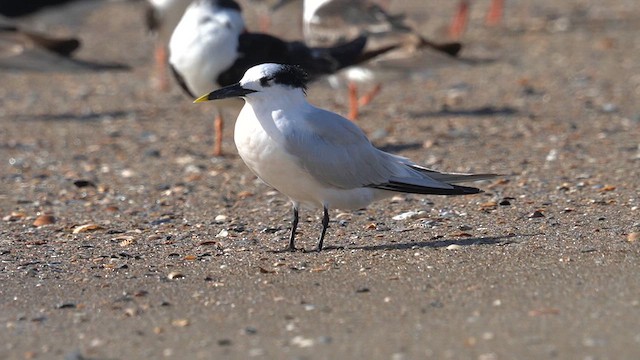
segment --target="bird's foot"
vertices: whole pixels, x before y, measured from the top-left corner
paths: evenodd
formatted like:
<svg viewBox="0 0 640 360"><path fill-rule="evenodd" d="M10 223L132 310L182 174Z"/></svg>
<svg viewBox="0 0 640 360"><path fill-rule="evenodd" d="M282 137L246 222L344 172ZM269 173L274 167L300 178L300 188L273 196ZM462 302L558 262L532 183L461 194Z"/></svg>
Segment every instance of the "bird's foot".
<svg viewBox="0 0 640 360"><path fill-rule="evenodd" d="M361 107L368 105L373 99L381 90L381 84L377 84L374 88L364 95L358 99L358 105Z"/></svg>

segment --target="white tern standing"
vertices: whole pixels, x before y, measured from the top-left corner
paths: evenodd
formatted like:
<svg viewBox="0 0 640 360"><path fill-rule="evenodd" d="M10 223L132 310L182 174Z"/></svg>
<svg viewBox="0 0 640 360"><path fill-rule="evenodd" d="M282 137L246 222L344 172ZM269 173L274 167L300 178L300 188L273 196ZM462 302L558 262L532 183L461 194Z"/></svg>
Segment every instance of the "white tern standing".
<svg viewBox="0 0 640 360"><path fill-rule="evenodd" d="M295 250L295 235L298 222L298 211L300 207L323 207L322 231L317 246L319 252L323 246L323 241L329 220L328 208L351 209L363 208L372 202L392 195L396 192L441 195L462 195L480 193L478 188L455 185L451 183L489 179L498 175L492 174L466 174L442 173L422 167L405 158L384 152L374 147L360 128L342 116L316 107L307 102L305 94L308 75L298 66L267 63L255 66L246 71L239 83L216 90L199 98L195 102L240 97L244 98L245 104L237 118L234 138L239 154L248 167L265 183L286 195L293 204L293 219L288 250Z"/></svg>

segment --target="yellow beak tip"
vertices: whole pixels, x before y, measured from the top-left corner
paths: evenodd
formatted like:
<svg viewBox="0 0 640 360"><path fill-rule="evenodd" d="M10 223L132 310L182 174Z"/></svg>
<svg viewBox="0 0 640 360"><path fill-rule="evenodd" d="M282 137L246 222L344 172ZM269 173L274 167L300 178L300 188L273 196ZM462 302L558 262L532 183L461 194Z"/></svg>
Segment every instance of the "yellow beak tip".
<svg viewBox="0 0 640 360"><path fill-rule="evenodd" d="M194 100L193 103L198 103L202 102L209 101L208 96L210 94L206 94Z"/></svg>

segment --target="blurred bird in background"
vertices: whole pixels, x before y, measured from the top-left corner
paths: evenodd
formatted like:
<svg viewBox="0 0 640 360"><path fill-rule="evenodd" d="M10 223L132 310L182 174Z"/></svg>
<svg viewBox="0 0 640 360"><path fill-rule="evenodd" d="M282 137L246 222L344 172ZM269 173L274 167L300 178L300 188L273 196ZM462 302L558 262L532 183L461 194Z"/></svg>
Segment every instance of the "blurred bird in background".
<svg viewBox="0 0 640 360"><path fill-rule="evenodd" d="M389 1L349 0L304 0L303 7L303 32L306 43L317 45L323 45L340 43L356 36L367 36L369 40L369 45L376 47L392 44L401 45L378 60L408 58L414 56L416 52L427 49L452 57L457 57L463 45L457 42L440 43L430 40L415 30L408 20L406 14L391 14L386 9L389 5ZM347 117L353 121L359 117L359 108L369 103L381 89L381 81L376 79L376 61L365 66L349 68L341 73L348 79L349 99L349 113ZM360 98L358 95L358 84L375 83L371 90ZM330 79L333 86L339 86L340 82L335 76Z"/></svg>
<svg viewBox="0 0 640 360"><path fill-rule="evenodd" d="M169 43L170 65L173 73L185 92L194 98L213 89L235 83L241 79L246 70L255 65L270 62L300 65L314 78L332 73L349 66L367 61L395 47L391 46L365 51L367 37L361 36L339 45L328 47L308 47L305 43L298 41L286 41L267 34L247 32L240 5L232 0L195 0L186 10L183 17L175 29ZM214 125L216 135L213 155L218 156L222 154L222 141L223 119L221 112L217 110ZM242 102L232 100L218 104L220 108L239 108Z"/></svg>

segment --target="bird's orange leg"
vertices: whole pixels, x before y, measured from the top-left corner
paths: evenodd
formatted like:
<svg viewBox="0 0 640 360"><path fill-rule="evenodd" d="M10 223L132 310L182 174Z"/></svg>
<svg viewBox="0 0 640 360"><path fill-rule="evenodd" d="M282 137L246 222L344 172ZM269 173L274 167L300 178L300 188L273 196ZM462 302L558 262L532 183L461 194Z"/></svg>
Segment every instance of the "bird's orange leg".
<svg viewBox="0 0 640 360"><path fill-rule="evenodd" d="M361 107L368 105L373 99L381 90L381 84L376 84L374 88L364 95L358 99L358 105Z"/></svg>
<svg viewBox="0 0 640 360"><path fill-rule="evenodd" d="M485 22L486 26L494 26L498 25L501 21L503 16L504 4L504 0L492 0L490 8L486 15Z"/></svg>
<svg viewBox="0 0 640 360"><path fill-rule="evenodd" d="M357 85L352 82L348 82L349 104L349 111L348 118L353 121L357 120L359 113L359 104L357 92L358 92Z"/></svg>
<svg viewBox="0 0 640 360"><path fill-rule="evenodd" d="M222 116L219 112L215 117L214 122L215 136L214 143L213 156L222 156L222 148L223 126L223 120Z"/></svg>
<svg viewBox="0 0 640 360"><path fill-rule="evenodd" d="M461 0L458 7L457 12L451 23L449 30L449 34L450 38L455 39L459 39L465 31L467 26L469 13L469 5L468 1Z"/></svg>
<svg viewBox="0 0 640 360"><path fill-rule="evenodd" d="M167 50L165 45L158 40L155 47L154 57L155 61L155 74L154 83L155 87L159 90L164 91L168 90L169 86L169 82L167 76L167 67L168 59Z"/></svg>

